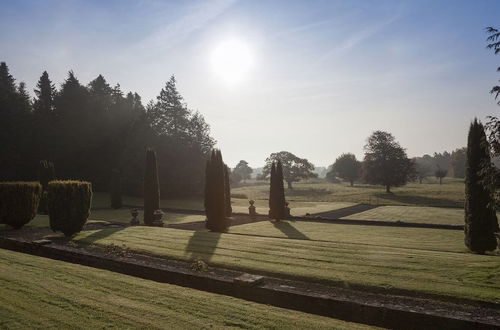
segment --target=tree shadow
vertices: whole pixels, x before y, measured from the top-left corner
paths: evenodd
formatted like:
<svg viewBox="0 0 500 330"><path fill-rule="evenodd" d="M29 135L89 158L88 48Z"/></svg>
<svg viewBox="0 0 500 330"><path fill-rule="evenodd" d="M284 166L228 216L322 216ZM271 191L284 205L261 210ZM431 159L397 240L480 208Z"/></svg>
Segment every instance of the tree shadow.
<svg viewBox="0 0 500 330"><path fill-rule="evenodd" d="M286 194L288 196L321 196L330 194L330 191L326 189L291 189L293 190L287 189Z"/></svg>
<svg viewBox="0 0 500 330"><path fill-rule="evenodd" d="M280 221L278 222L272 222L275 228L277 228L289 238L298 239L309 240L309 238L301 232L288 222L286 221Z"/></svg>
<svg viewBox="0 0 500 330"><path fill-rule="evenodd" d="M85 244L92 244L97 241L103 239L112 235L117 232L118 232L128 227L122 226L124 227L119 227L107 228L99 230L89 235L83 239L81 240L83 240ZM91 229L85 229L88 230L93 230Z"/></svg>
<svg viewBox="0 0 500 330"><path fill-rule="evenodd" d="M382 193L376 194L374 196L381 199L386 199L410 205L428 206L443 207L448 207L463 208L464 204L460 201L444 198L439 198L426 196L410 195L403 195L392 193Z"/></svg>
<svg viewBox="0 0 500 330"><path fill-rule="evenodd" d="M202 260L206 262L210 261L216 249L222 233L204 231L195 231L189 240L186 246L185 250L185 254L189 255L189 259L198 260L196 259Z"/></svg>

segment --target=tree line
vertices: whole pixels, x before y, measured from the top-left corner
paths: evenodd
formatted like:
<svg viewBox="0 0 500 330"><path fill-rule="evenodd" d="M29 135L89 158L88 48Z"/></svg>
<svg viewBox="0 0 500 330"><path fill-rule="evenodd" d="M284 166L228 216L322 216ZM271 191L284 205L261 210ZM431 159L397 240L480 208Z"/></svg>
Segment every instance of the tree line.
<svg viewBox="0 0 500 330"><path fill-rule="evenodd" d="M53 162L57 178L67 178L91 181L95 191L108 191L112 173L119 178L124 194L136 196L142 195L145 164L145 151L149 146L156 150L161 161L158 170L161 175L160 188L164 196L178 196L200 194L203 183L205 159L216 142L210 135L210 128L201 114L188 108L177 89L174 75L168 80L156 99L144 106L139 94L131 92L124 94L119 85L111 86L101 74L86 85L81 84L74 72L69 71L67 77L57 89L47 73L43 72L34 91L35 97L31 98L23 82L17 84L6 65L3 61L0 65L0 144L2 148L0 155L0 181L25 180L37 180L37 168L40 160Z"/></svg>

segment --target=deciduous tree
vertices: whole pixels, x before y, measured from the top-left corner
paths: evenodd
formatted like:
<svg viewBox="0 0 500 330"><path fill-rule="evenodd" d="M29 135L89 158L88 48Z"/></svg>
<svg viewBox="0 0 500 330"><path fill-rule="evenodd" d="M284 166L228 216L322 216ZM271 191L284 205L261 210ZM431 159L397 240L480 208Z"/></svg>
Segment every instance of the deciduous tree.
<svg viewBox="0 0 500 330"><path fill-rule="evenodd" d="M391 187L404 185L415 176L415 165L413 161L408 158L405 151L390 133L382 131L375 131L368 139L365 147L365 156L363 166L364 179L371 184L380 184L386 186L386 192L389 193Z"/></svg>
<svg viewBox="0 0 500 330"><path fill-rule="evenodd" d="M316 177L316 175L313 171L315 166L306 159L300 158L289 152L285 151L280 152L271 154L266 160L266 164L263 170L262 175L263 178L267 178L270 174L271 166L273 162L277 163L279 161L281 162L283 170L283 178L287 183L289 189L293 189L292 183L304 179Z"/></svg>

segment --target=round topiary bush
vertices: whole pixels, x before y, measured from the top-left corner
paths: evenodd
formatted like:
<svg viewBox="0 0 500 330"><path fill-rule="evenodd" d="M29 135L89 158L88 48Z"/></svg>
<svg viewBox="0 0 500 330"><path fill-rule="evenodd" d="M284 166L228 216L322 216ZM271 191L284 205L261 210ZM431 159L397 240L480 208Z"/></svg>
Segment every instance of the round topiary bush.
<svg viewBox="0 0 500 330"><path fill-rule="evenodd" d="M92 196L92 188L90 182L68 180L64 181L55 180L48 183L48 194L47 198L50 224L50 228L54 231L59 231L63 232L65 236L69 237L82 230L89 216Z"/></svg>
<svg viewBox="0 0 500 330"><path fill-rule="evenodd" d="M6 224L16 229L20 229L26 224L30 222L36 215L40 199L42 188L38 182L0 182L0 223Z"/></svg>

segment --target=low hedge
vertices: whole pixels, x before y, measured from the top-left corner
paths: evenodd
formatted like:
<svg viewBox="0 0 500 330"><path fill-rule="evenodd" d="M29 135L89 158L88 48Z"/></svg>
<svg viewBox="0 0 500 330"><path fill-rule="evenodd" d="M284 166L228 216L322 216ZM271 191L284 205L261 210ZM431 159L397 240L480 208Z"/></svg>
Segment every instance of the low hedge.
<svg viewBox="0 0 500 330"><path fill-rule="evenodd" d="M41 185L37 182L0 182L0 223L6 224L16 229L20 229L26 224L30 222L36 215L42 190Z"/></svg>
<svg viewBox="0 0 500 330"><path fill-rule="evenodd" d="M92 196L92 188L90 182L68 180L64 181L59 180L55 180L48 183L48 194L47 198L50 224L50 228L54 231L59 231L63 232L65 236L71 236L81 231L89 216Z"/></svg>

